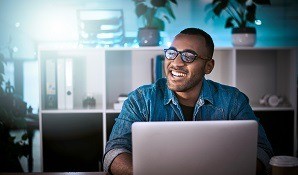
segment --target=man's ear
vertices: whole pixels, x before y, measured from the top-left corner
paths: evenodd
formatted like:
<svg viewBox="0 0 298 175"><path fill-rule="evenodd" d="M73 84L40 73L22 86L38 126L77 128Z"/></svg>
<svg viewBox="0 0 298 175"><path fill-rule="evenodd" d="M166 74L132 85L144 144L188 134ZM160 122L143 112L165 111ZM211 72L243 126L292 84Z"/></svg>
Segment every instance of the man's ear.
<svg viewBox="0 0 298 175"><path fill-rule="evenodd" d="M205 65L205 74L210 74L212 71L214 67L215 62L214 61L213 59L209 60L208 60Z"/></svg>

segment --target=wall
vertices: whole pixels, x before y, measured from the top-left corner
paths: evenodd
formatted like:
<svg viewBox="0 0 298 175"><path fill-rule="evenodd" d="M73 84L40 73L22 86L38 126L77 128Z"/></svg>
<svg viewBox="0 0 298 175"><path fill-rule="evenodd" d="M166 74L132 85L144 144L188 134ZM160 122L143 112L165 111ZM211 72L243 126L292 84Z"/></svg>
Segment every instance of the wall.
<svg viewBox="0 0 298 175"><path fill-rule="evenodd" d="M134 5L132 0L0 0L0 22L1 26L0 41L0 51L5 53L8 57L7 49L10 38L11 40L10 48L15 50L14 54L14 58L26 58L35 57L35 51L38 44L42 42L73 41L78 40L76 17L76 9L123 9L125 20L125 27L127 36L135 36L138 28L138 21L134 11ZM257 9L257 18L262 21L262 26L257 26L258 38L257 46L296 46L298 43L298 33L294 31L298 30L298 1L294 0L271 0L272 6L259 6ZM206 20L207 12L205 9L206 4L213 0L178 0L178 6L173 5L173 9L176 16L176 20L166 26L165 35L172 39L175 34L186 27L199 27L209 32L214 39L216 46L231 46L230 39L230 29L224 29L224 18L216 18L213 20Z"/></svg>
<svg viewBox="0 0 298 175"><path fill-rule="evenodd" d="M77 30L76 13L76 9L123 9L124 13L126 36L133 37L137 36L138 25L138 21L134 11L134 5L132 0L0 0L0 52L4 54L7 59L13 58L16 59L36 59L37 46L42 43L63 42L72 42L77 41L78 37ZM298 46L298 33L296 32L298 28L298 0L271 0L272 6L262 6L257 8L257 18L262 21L262 26L257 26L257 42L256 47L261 46ZM230 29L224 29L225 18L216 18L213 20L206 20L206 13L205 5L213 0L177 0L178 6L174 5L172 6L177 19L171 23L166 25L166 30L161 34L170 40L181 30L187 27L199 27L209 32L214 39L215 47L226 46L231 46L231 39ZM24 97L33 107L38 107L38 95L36 90L38 87L37 65L35 61L24 64ZM7 76L12 80L11 72L14 68L7 67Z"/></svg>

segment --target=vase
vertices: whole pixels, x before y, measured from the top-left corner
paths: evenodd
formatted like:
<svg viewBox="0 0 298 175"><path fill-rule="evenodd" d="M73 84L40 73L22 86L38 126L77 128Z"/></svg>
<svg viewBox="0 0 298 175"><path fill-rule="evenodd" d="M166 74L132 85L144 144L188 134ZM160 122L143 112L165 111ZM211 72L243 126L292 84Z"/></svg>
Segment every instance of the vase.
<svg viewBox="0 0 298 175"><path fill-rule="evenodd" d="M237 46L242 47L251 47L255 45L256 41L256 29L253 27L248 27L244 28L233 28L232 31L232 44L237 47Z"/></svg>
<svg viewBox="0 0 298 175"><path fill-rule="evenodd" d="M159 46L160 36L159 30L155 28L139 28L138 33L137 39L138 39L139 46Z"/></svg>

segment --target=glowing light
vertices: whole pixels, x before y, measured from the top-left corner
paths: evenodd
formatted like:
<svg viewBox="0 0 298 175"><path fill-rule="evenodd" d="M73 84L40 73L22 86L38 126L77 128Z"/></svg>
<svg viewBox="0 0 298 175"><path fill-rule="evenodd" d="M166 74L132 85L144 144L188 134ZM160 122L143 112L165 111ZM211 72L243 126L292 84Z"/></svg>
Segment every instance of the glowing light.
<svg viewBox="0 0 298 175"><path fill-rule="evenodd" d="M16 46L14 47L13 48L13 52L18 52L18 48Z"/></svg>
<svg viewBox="0 0 298 175"><path fill-rule="evenodd" d="M16 28L20 27L21 23L20 25L20 22L16 22L15 25Z"/></svg>
<svg viewBox="0 0 298 175"><path fill-rule="evenodd" d="M86 39L87 38L89 37L89 34L85 32L82 31L81 34L82 37Z"/></svg>
<svg viewBox="0 0 298 175"><path fill-rule="evenodd" d="M166 46L167 45L169 47L170 47L172 43L171 42L167 42Z"/></svg>
<svg viewBox="0 0 298 175"><path fill-rule="evenodd" d="M113 25L101 25L100 29L103 30L111 30L115 29L115 26Z"/></svg>
<svg viewBox="0 0 298 175"><path fill-rule="evenodd" d="M107 38L105 39L109 38L113 38L114 36L114 34L112 33L99 33L101 34L97 34L97 38Z"/></svg>
<svg viewBox="0 0 298 175"><path fill-rule="evenodd" d="M258 25L262 25L262 21L260 20L255 20L255 24Z"/></svg>

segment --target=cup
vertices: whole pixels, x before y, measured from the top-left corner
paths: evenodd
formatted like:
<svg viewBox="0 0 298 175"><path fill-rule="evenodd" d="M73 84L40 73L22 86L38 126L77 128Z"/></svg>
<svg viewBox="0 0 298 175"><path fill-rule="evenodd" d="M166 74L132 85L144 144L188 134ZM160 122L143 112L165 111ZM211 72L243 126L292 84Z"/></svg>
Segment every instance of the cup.
<svg viewBox="0 0 298 175"><path fill-rule="evenodd" d="M272 168L272 175L297 175L298 173L298 158L290 156L275 156L270 159L270 164Z"/></svg>

